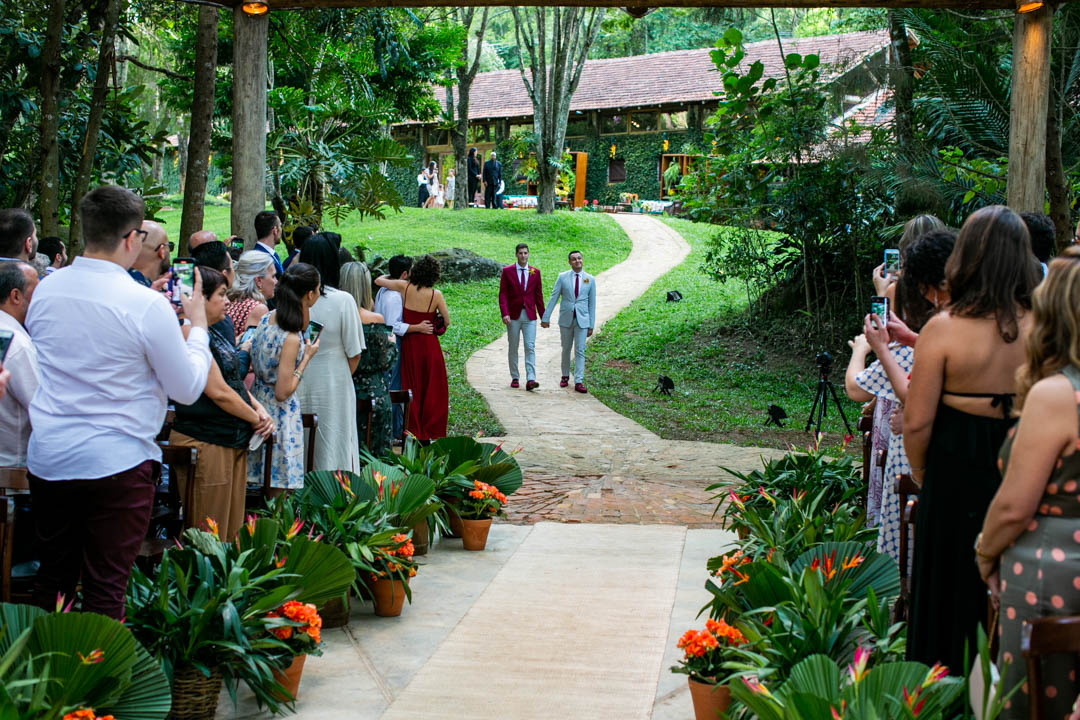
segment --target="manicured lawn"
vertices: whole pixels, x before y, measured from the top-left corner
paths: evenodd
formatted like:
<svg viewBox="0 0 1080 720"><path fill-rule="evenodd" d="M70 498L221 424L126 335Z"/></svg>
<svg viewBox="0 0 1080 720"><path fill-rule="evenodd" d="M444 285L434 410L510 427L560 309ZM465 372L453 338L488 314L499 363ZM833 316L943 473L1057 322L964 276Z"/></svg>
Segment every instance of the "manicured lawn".
<svg viewBox="0 0 1080 720"><path fill-rule="evenodd" d="M790 444L805 445L808 437L802 432L814 398L818 376L813 357L792 357L791 344L780 338L763 338L750 331L739 313L747 304L736 281L718 284L699 271L708 238L723 230L716 226L664 218L693 248L685 262L655 283L643 296L606 324L587 354L589 387L605 404L666 438L710 441L785 448ZM855 423L858 407L843 396L843 371L848 357L837 354L831 376L841 396L849 421ZM780 405L789 415L786 431L764 426L768 404ZM840 433L843 426L832 402L823 429L826 433ZM660 373L669 376L676 385L671 397L654 391ZM678 289L684 297L680 303L664 302L667 290ZM839 442L840 434L828 435L826 442Z"/></svg>
<svg viewBox="0 0 1080 720"><path fill-rule="evenodd" d="M460 211L407 209L383 221L348 219L336 228L331 222L327 229L341 233L347 246L362 244L372 251L387 257L400 253L414 255L449 248L464 248L506 264L514 261L514 246L521 241L530 244L530 262L544 273L548 286L558 272L568 268L566 257L571 250L581 250L586 258L590 272L597 273L627 258L631 243L616 223L604 214L559 212L545 217L529 211L508 210L497 212L475 209ZM498 277L480 282L442 285L451 318L451 327L441 339L446 356L450 394L450 434L501 434L502 428L480 395L468 385L463 367L470 354L504 334L497 305ZM206 207L204 227L217 233L223 239L229 235L229 207ZM180 221L178 209L161 213L173 240Z"/></svg>

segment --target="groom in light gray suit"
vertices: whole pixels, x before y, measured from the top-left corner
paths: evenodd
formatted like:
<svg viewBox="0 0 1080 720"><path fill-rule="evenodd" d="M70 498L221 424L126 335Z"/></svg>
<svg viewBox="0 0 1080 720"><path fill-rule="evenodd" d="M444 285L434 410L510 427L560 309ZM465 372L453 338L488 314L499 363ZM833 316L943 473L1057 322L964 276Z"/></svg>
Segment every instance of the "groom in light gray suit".
<svg viewBox="0 0 1080 720"><path fill-rule="evenodd" d="M560 303L558 322L561 334L562 358L562 370L561 387L568 387L571 348L574 347L574 358L575 392L587 393L584 381L586 339L593 334L596 314L596 282L594 277L583 271L583 257L581 251L572 251L568 258L571 270L560 273L555 283L541 323L543 328L548 328L550 318L556 303Z"/></svg>

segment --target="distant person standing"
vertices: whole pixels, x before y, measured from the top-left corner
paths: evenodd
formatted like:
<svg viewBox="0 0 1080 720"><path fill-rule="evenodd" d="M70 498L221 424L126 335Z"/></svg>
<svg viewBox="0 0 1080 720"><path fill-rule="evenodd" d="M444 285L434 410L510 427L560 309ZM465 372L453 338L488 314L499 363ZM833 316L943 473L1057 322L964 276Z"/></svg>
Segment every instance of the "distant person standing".
<svg viewBox="0 0 1080 720"><path fill-rule="evenodd" d="M529 250L527 243L519 243L515 250L517 262L503 268L500 281L499 304L503 323L508 327L508 358L512 388L519 388L518 346L524 334L526 382L526 390L530 391L538 387L535 368L535 342L537 317L544 314L545 309L540 271L528 264Z"/></svg>
<svg viewBox="0 0 1080 720"><path fill-rule="evenodd" d="M561 300L559 321L562 351L562 375L559 387L568 387L571 347L574 351L575 392L587 393L584 383L585 362L584 357L586 339L593 334L595 323L596 301L596 283L594 277L583 271L583 257L581 251L573 251L567 256L571 269L560 274L553 288L546 310L543 314L542 327L549 328L549 320L555 306Z"/></svg>
<svg viewBox="0 0 1080 720"><path fill-rule="evenodd" d="M453 209L454 205L454 196L456 189L456 173L455 169L451 168L447 172L447 178L445 186L445 207L448 209Z"/></svg>
<svg viewBox="0 0 1080 720"><path fill-rule="evenodd" d="M475 204L475 199L478 188L482 179L481 168L477 148L474 147L469 150L467 161L467 189L466 208L471 204Z"/></svg>
<svg viewBox="0 0 1080 720"><path fill-rule="evenodd" d="M40 238L38 251L49 259L50 265L45 271L46 275L50 274L56 270L66 265L68 259L65 247L61 238L53 236Z"/></svg>
<svg viewBox="0 0 1080 720"><path fill-rule="evenodd" d="M274 211L262 211L257 214L254 221L254 228L258 239L253 249L270 254L272 257L276 273L280 276L285 271L276 251L276 246L282 235L282 227L281 220Z"/></svg>
<svg viewBox="0 0 1080 720"><path fill-rule="evenodd" d="M493 149L490 154L489 159L484 165L483 170L483 180L485 187L485 207L490 208L498 208L496 194L502 182L502 167L496 158L496 153Z"/></svg>
<svg viewBox="0 0 1080 720"><path fill-rule="evenodd" d="M416 178L418 185L418 196L417 207L422 208L424 207L429 196L428 178L427 173L425 168L422 167Z"/></svg>

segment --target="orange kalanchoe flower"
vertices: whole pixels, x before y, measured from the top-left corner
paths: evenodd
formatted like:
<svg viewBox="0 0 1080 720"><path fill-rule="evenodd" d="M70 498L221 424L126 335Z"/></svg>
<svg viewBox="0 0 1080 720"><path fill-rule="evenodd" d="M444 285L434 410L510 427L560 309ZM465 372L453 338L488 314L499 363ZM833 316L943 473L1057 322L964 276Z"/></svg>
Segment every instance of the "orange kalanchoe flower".
<svg viewBox="0 0 1080 720"><path fill-rule="evenodd" d="M113 715L99 716L96 715L93 709L88 708L84 708L66 714L63 716L63 720L114 720Z"/></svg>

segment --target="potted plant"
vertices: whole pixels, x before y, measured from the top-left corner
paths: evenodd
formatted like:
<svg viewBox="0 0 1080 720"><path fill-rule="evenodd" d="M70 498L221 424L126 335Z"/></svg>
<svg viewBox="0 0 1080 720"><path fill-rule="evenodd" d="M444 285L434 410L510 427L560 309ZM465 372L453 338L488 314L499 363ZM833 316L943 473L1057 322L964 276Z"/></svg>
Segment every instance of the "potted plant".
<svg viewBox="0 0 1080 720"><path fill-rule="evenodd" d="M304 665L308 655L322 655L320 647L322 620L314 604L290 600L277 609L266 614L266 618L270 621L267 625L271 633L285 643L292 655L289 665L283 669L274 671L274 678L285 690L287 694L282 700L291 701L298 697L298 691Z"/></svg>
<svg viewBox="0 0 1080 720"><path fill-rule="evenodd" d="M736 658L736 649L747 642L741 631L721 619L708 619L704 630L689 629L680 638L676 646L685 652L678 665L671 667L672 672L687 674L696 720L715 720L731 703L731 689L725 684L732 672L726 666Z"/></svg>
<svg viewBox="0 0 1080 720"><path fill-rule="evenodd" d="M399 533L390 538L388 543L373 548L376 556L375 569L371 574L373 599L376 615L382 617L396 617L400 615L406 597L411 602L411 593L408 580L416 575L417 565L413 559L415 547L407 534Z"/></svg>
<svg viewBox="0 0 1080 720"><path fill-rule="evenodd" d="M481 551L485 548L493 516L501 513L503 506L507 500L506 496L495 487L479 480L474 480L472 488L466 493L461 505L461 515L463 526L462 537L465 550Z"/></svg>

